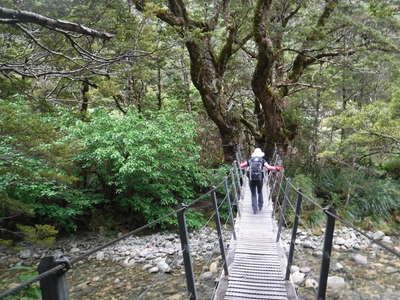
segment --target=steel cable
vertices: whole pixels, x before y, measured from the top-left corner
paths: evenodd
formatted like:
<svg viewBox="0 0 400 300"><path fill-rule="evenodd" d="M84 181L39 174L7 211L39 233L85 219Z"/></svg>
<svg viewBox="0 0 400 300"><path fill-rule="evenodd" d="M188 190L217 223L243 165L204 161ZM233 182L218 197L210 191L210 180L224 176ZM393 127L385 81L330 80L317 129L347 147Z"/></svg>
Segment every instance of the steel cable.
<svg viewBox="0 0 400 300"><path fill-rule="evenodd" d="M146 229L158 223L175 214L192 206L200 201L223 185L226 177L219 183L207 192L201 195L189 204L179 208L147 224L133 230L125 234L118 238L114 239L107 243L94 248L83 254L79 256L73 258L69 260L69 264L72 265L81 260L103 249L108 247L113 244L125 239ZM10 289L0 294L0 300L19 291L23 289L33 283L39 281L44 278L66 267L63 263L42 273L27 281L12 289Z"/></svg>
<svg viewBox="0 0 400 300"><path fill-rule="evenodd" d="M307 200L323 211L343 224L349 227L365 237L373 243L377 244L378 245L387 251L400 258L400 253L394 249L391 248L379 241L374 239L366 233L349 222L341 218L335 214L328 210L328 208L324 208L309 196L301 192L291 183L289 183L296 191L296 192L300 194Z"/></svg>
<svg viewBox="0 0 400 300"><path fill-rule="evenodd" d="M0 295L0 299L2 299L24 289L26 287L49 276L50 275L55 273L67 267L65 264L60 264L44 272L25 282L16 287L9 290L1 294Z"/></svg>

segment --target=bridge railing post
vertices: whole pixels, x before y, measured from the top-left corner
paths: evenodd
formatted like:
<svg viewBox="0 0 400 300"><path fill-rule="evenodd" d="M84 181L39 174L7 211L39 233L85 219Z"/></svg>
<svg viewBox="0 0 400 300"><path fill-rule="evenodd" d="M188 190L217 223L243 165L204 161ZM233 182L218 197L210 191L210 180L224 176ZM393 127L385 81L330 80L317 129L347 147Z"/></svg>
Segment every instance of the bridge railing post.
<svg viewBox="0 0 400 300"><path fill-rule="evenodd" d="M190 252L188 233L187 228L185 216L185 211L186 207L183 203L177 212L177 215L179 227L179 232L183 257L187 286L189 294L189 300L196 300L197 298L195 283L193 269L192 264L192 260Z"/></svg>
<svg viewBox="0 0 400 300"><path fill-rule="evenodd" d="M228 206L229 216L232 228L232 232L234 240L236 240L236 236L235 227L234 223L232 206L230 197L229 182L229 177L225 177L224 183L225 187L226 194Z"/></svg>
<svg viewBox="0 0 400 300"><path fill-rule="evenodd" d="M293 227L292 232L290 247L286 271L285 280L289 280L290 275L290 271L293 260L295 244L297 234L297 230L301 211L302 196L301 191L300 189L298 193L296 190L297 194L297 197L295 214Z"/></svg>
<svg viewBox="0 0 400 300"><path fill-rule="evenodd" d="M331 252L334 233L335 222L335 218L331 215L325 212L327 216L327 220L324 240L322 260L321 265L319 282L317 296L317 300L325 300L326 295L327 281L329 272ZM334 209L330 209L327 211L336 214Z"/></svg>
<svg viewBox="0 0 400 300"><path fill-rule="evenodd" d="M65 274L66 274L67 269L63 269L46 277L40 280L40 285L42 297L43 300L69 300L69 294L67 282ZM63 258L57 259L53 256L49 256L41 259L41 260L38 266L39 275L61 264L66 264L64 265L69 266L68 260Z"/></svg>
<svg viewBox="0 0 400 300"><path fill-rule="evenodd" d="M236 161L236 163L234 163L234 171L237 182L238 190L238 195L240 198L241 192L241 184L243 181L243 175L241 171L240 165L240 161Z"/></svg>
<svg viewBox="0 0 400 300"><path fill-rule="evenodd" d="M285 217L284 216L286 212L287 204L289 195L288 195L290 183L290 178L288 178L285 186L284 197L283 202L281 208L279 221L278 228L277 236L276 241L277 243L280 239L280 237L284 220Z"/></svg>
<svg viewBox="0 0 400 300"><path fill-rule="evenodd" d="M240 206L239 201L240 199L237 190L234 171L233 169L231 173L231 178L233 187L233 191L235 199L235 202L237 209L238 214L240 215ZM240 189L240 186L237 188Z"/></svg>
<svg viewBox="0 0 400 300"><path fill-rule="evenodd" d="M212 199L214 208L215 216L215 220L216 226L219 242L220 250L223 262L224 273L226 277L227 275L228 277L228 268L225 254L225 250L223 240L220 218L218 207L218 203L215 189L212 193Z"/></svg>
<svg viewBox="0 0 400 300"><path fill-rule="evenodd" d="M284 176L283 177L283 173L279 173L279 179L278 190L275 198L275 202L274 200L272 200L273 208L273 216L275 216L277 209L277 203L278 203L281 192L281 188Z"/></svg>

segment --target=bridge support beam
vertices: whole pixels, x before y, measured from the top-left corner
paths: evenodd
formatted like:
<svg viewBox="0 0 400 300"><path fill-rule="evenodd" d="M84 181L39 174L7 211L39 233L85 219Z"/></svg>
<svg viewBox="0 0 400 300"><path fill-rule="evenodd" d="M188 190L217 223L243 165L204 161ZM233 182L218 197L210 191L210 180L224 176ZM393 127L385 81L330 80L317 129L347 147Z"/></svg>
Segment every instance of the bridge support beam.
<svg viewBox="0 0 400 300"><path fill-rule="evenodd" d="M302 195L300 189L300 194L298 191L297 193L297 197L295 215L293 227L289 253L286 271L285 280L289 280L290 274L290 270L292 265L294 254L295 242L297 234L297 230L299 222L299 219L301 211Z"/></svg>
<svg viewBox="0 0 400 300"><path fill-rule="evenodd" d="M335 218L330 214L326 213L327 217L327 220L325 234L323 249L323 253L321 266L320 273L319 283L317 295L317 300L325 300L326 296L327 282L329 271L330 265L330 261L334 232L335 222ZM331 208L327 211L334 215L337 213Z"/></svg>
<svg viewBox="0 0 400 300"><path fill-rule="evenodd" d="M276 242L279 242L283 224L285 216L286 208L287 208L288 196L290 182L290 178L288 178L285 186L284 197L283 202L281 208L279 221Z"/></svg>
<svg viewBox="0 0 400 300"><path fill-rule="evenodd" d="M223 265L224 271L225 276L228 276L228 269L225 252L221 227L220 217L218 207L217 199L215 189L212 193L213 202L215 213L215 220L219 242L220 250L223 261Z"/></svg>
<svg viewBox="0 0 400 300"><path fill-rule="evenodd" d="M236 235L233 216L232 203L231 203L229 186L228 181L229 183L229 177L226 177L224 184L225 184L226 195L227 199L229 215L230 220L232 228L232 232L234 240L236 240ZM232 182L232 186L234 183L235 182Z"/></svg>
<svg viewBox="0 0 400 300"><path fill-rule="evenodd" d="M38 268L39 275L61 264L63 264L67 267L40 280L40 285L42 297L43 300L69 300L69 294L67 282L65 274L69 264L68 260L62 258L57 260L56 260L54 256L49 256L41 259Z"/></svg>
<svg viewBox="0 0 400 300"><path fill-rule="evenodd" d="M189 300L196 300L197 298L193 269L192 265L192 261L190 253L189 241L187 227L185 217L185 212L186 206L182 204L177 212L178 221L179 227L179 232L184 263L185 272L187 284L189 295Z"/></svg>

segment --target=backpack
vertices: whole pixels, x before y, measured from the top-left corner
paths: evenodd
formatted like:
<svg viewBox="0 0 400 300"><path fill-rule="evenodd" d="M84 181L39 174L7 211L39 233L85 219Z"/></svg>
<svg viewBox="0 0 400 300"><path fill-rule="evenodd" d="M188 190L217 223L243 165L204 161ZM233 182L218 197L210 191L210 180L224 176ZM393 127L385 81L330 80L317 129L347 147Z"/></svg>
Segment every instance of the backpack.
<svg viewBox="0 0 400 300"><path fill-rule="evenodd" d="M260 157L253 157L249 162L249 177L250 181L262 181L263 177L263 171L264 159Z"/></svg>

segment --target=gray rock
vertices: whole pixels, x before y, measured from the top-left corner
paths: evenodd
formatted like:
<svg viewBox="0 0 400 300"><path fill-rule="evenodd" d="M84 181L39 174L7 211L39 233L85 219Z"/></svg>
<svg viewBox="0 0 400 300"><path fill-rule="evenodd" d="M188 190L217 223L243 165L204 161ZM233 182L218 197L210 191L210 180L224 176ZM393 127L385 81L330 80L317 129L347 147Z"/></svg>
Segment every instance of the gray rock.
<svg viewBox="0 0 400 300"><path fill-rule="evenodd" d="M168 273L171 272L171 267L164 261L166 260L162 260L157 263L157 267L160 268L158 269L164 273Z"/></svg>
<svg viewBox="0 0 400 300"><path fill-rule="evenodd" d="M144 271L149 269L153 267L151 264L146 264L142 267L142 271L143 269Z"/></svg>
<svg viewBox="0 0 400 300"><path fill-rule="evenodd" d="M337 271L342 270L343 269L343 265L341 263L337 262L334 267L334 270Z"/></svg>
<svg viewBox="0 0 400 300"><path fill-rule="evenodd" d="M151 273L155 273L159 272L159 268L155 266L156 267L153 267L148 270L150 274Z"/></svg>
<svg viewBox="0 0 400 300"><path fill-rule="evenodd" d="M299 285L303 282L305 278L305 274L298 271L291 274L291 278L294 284Z"/></svg>
<svg viewBox="0 0 400 300"><path fill-rule="evenodd" d="M209 267L209 271L213 273L217 273L218 271L218 262L215 262L211 263Z"/></svg>
<svg viewBox="0 0 400 300"><path fill-rule="evenodd" d="M33 256L31 255L33 254L31 250L29 249L23 249L25 250L21 250L18 255L21 259L27 259Z"/></svg>
<svg viewBox="0 0 400 300"><path fill-rule="evenodd" d="M300 272L305 273L309 273L311 270L311 268L309 267L302 267L301 269L300 267Z"/></svg>
<svg viewBox="0 0 400 300"><path fill-rule="evenodd" d="M315 257L322 257L322 251L321 250L317 250L315 251L311 254Z"/></svg>
<svg viewBox="0 0 400 300"><path fill-rule="evenodd" d="M365 256L358 254L356 254L352 256L353 259L356 263L364 265L368 264L367 256L366 258Z"/></svg>
<svg viewBox="0 0 400 300"><path fill-rule="evenodd" d="M314 289L318 287L318 283L315 279L309 278L305 280L305 287L308 288L314 288Z"/></svg>
<svg viewBox="0 0 400 300"><path fill-rule="evenodd" d="M333 292L337 291L345 287L346 284L344 278L337 276L329 276L328 279L327 285L330 290L331 288Z"/></svg>
<svg viewBox="0 0 400 300"><path fill-rule="evenodd" d="M70 251L70 253L76 253L82 251L78 248L76 247L73 247Z"/></svg>
<svg viewBox="0 0 400 300"><path fill-rule="evenodd" d="M346 242L346 240L340 237L339 237L335 239L335 243L338 245L344 245Z"/></svg>
<svg viewBox="0 0 400 300"><path fill-rule="evenodd" d="M383 242L391 244L393 243L391 239L392 238L388 236L384 236L382 239L382 243Z"/></svg>
<svg viewBox="0 0 400 300"><path fill-rule="evenodd" d="M205 272L200 275L200 280L204 281L211 280L213 277L213 273L211 272Z"/></svg>
<svg viewBox="0 0 400 300"><path fill-rule="evenodd" d="M105 253L102 251L98 252L96 255L96 259L100 261L104 259L105 257Z"/></svg>
<svg viewBox="0 0 400 300"><path fill-rule="evenodd" d="M63 256L63 251L59 249L55 249L57 250L54 250L52 254L54 257L58 258L62 256Z"/></svg>
<svg viewBox="0 0 400 300"><path fill-rule="evenodd" d="M381 231L376 231L378 232L373 233L372 238L375 240L380 240L386 235Z"/></svg>
<svg viewBox="0 0 400 300"><path fill-rule="evenodd" d="M299 272L300 268L298 266L294 265L292 265L291 268L291 273Z"/></svg>
<svg viewBox="0 0 400 300"><path fill-rule="evenodd" d="M131 267L135 265L135 260L129 257L127 258L123 261L122 265L126 267Z"/></svg>
<svg viewBox="0 0 400 300"><path fill-rule="evenodd" d="M316 248L314 244L310 241L306 241L303 243L303 247L305 248L314 249Z"/></svg>

